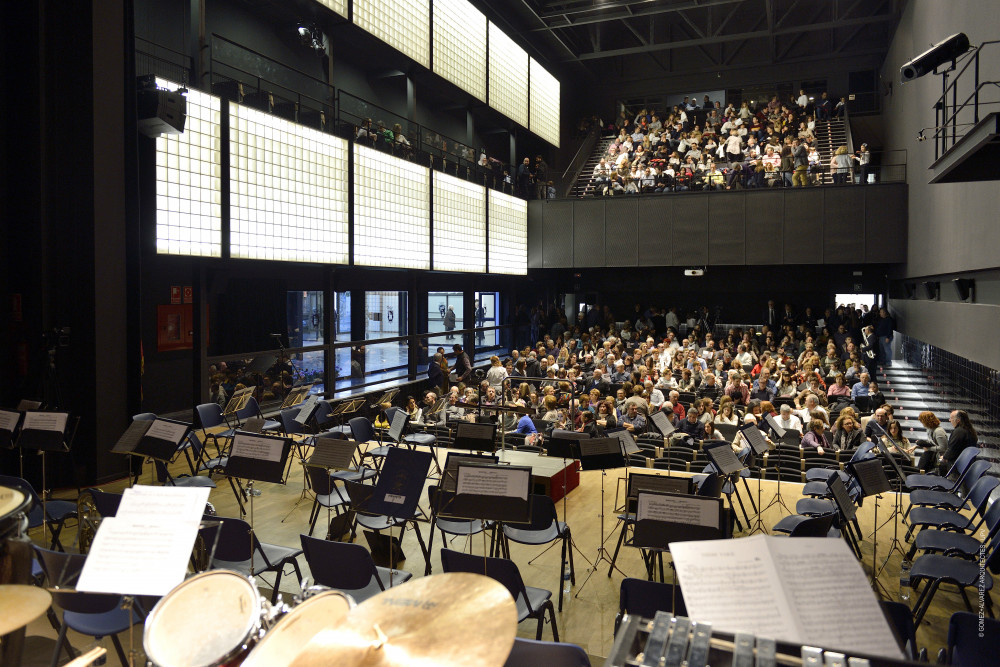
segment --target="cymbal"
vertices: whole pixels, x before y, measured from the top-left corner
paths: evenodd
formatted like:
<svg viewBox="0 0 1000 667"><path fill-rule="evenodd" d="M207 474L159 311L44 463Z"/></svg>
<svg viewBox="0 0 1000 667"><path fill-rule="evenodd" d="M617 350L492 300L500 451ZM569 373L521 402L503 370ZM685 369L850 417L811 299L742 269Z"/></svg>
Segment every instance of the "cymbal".
<svg viewBox="0 0 1000 667"><path fill-rule="evenodd" d="M51 606L51 594L46 590L36 586L24 585L0 585L0 636L21 628L42 615Z"/></svg>
<svg viewBox="0 0 1000 667"><path fill-rule="evenodd" d="M392 667L422 665L477 667L502 667L513 645L517 624L516 604L505 587L489 577L466 573L449 573L423 577L389 589L366 601L351 611L340 626L323 630L313 637L290 664L296 667L324 667L335 664L339 667Z"/></svg>
<svg viewBox="0 0 1000 667"><path fill-rule="evenodd" d="M4 486L0 486L0 517L4 517L13 512L21 506L25 499L24 494L17 489Z"/></svg>

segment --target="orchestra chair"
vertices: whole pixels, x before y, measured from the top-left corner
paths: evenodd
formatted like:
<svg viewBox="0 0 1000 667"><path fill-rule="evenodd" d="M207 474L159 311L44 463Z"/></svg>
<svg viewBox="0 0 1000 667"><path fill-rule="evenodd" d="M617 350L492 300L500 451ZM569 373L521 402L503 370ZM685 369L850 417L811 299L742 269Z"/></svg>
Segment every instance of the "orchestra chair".
<svg viewBox="0 0 1000 667"><path fill-rule="evenodd" d="M356 417L349 420L349 425L353 439L359 446L373 442L379 442L378 446L367 449L361 457L372 457L376 470L380 470L382 462L392 446L390 445L382 445L381 437L376 433L373 425L366 417Z"/></svg>
<svg viewBox="0 0 1000 667"><path fill-rule="evenodd" d="M537 619L536 641L541 638L547 610L552 627L553 641L559 642L555 612L551 599L552 594L548 590L526 586L516 564L512 561L504 558L486 557L464 553L442 548L441 557L444 572L466 572L489 576L505 586L515 600L518 614L518 623L529 618Z"/></svg>
<svg viewBox="0 0 1000 667"><path fill-rule="evenodd" d="M215 553L208 569L229 569L245 575L250 575L252 561L254 577L267 572L272 572L276 575L270 603L275 604L279 591L280 582L286 565L291 565L295 573L297 583L303 578L296 558L304 552L300 549L259 542L256 533L251 534L250 524L243 519L213 516L206 516L205 520L222 522L220 527L201 529L207 546L215 541L214 531L219 531ZM247 554L252 554L252 560Z"/></svg>
<svg viewBox="0 0 1000 667"><path fill-rule="evenodd" d="M509 540L523 545L540 546L561 541L561 565L559 575L559 589L558 605L561 613L564 594L563 583L568 559L571 584L575 586L575 569L573 560L571 531L567 523L559 521L555 505L549 495L533 494L530 499L531 514L529 524L504 524L502 528L502 538L499 543L503 550L503 555L509 558Z"/></svg>
<svg viewBox="0 0 1000 667"><path fill-rule="evenodd" d="M591 663L585 651L579 646L575 644L551 642L527 639L517 637L504 667L521 667L543 665L547 667L590 667Z"/></svg>
<svg viewBox="0 0 1000 667"><path fill-rule="evenodd" d="M110 635L121 664L128 665L128 660L117 635L136 623L142 622L143 611L136 606L138 613L134 619L131 611L123 609L121 596L112 594L84 593L73 590L86 560L86 555L61 553L35 546L35 550L47 580L47 586L52 595L52 604L64 610L50 665L54 667L59 664L59 655L64 646L71 659L77 657L67 639L67 632L71 629L81 634L99 639Z"/></svg>
<svg viewBox="0 0 1000 667"><path fill-rule="evenodd" d="M370 553L361 545L344 542L337 542L319 539L304 535L300 535L302 550L315 583L335 589L350 595L353 600L359 604L391 587L403 584L413 576L409 572L377 566L374 562Z"/></svg>
<svg viewBox="0 0 1000 667"><path fill-rule="evenodd" d="M1000 621L993 619L979 619L978 614L967 612L955 612L950 619L949 624L945 664L955 667L977 667L994 663L1000 653ZM943 656L939 655L938 664ZM983 624L981 629L979 623Z"/></svg>
<svg viewBox="0 0 1000 667"><path fill-rule="evenodd" d="M915 560L911 568L911 582L915 592L921 583L926 583L913 608L914 624L918 627L927 611L936 592L943 583L956 585L969 611L974 611L966 592L966 588L978 589L984 601L986 612L993 618L993 606L990 591L993 586L993 579L986 570L995 574L1000 573L1000 532L992 537L980 560L970 560L938 554L923 554Z"/></svg>
<svg viewBox="0 0 1000 667"><path fill-rule="evenodd" d="M43 516L43 505L41 499L28 481L22 478L14 476L0 475L0 485L18 489L30 497L32 501L30 510L28 514L28 530L42 526L43 520L51 532L50 550L65 551L58 537L66 521L78 517L77 506L75 502L60 500L46 500L44 507L44 520Z"/></svg>
<svg viewBox="0 0 1000 667"><path fill-rule="evenodd" d="M907 659L912 661L927 662L926 655L926 649L917 649L916 631L911 612L909 606L903 603L894 601L879 601L884 614L895 629L898 637L903 643L903 649Z"/></svg>
<svg viewBox="0 0 1000 667"><path fill-rule="evenodd" d="M687 611L682 592L679 585L628 577L620 583L619 611L615 619L614 632L616 636L622 619L627 614L649 619L653 618L657 611L666 611L671 613L675 616L687 616Z"/></svg>
<svg viewBox="0 0 1000 667"><path fill-rule="evenodd" d="M911 474L906 476L905 486L912 491L919 489L934 489L955 492L959 489L963 478L974 461L979 451L978 447L966 447L959 455L949 470L946 475L930 474Z"/></svg>
<svg viewBox="0 0 1000 667"><path fill-rule="evenodd" d="M314 500L309 519L310 537L313 532L322 508L329 510L334 509L337 515L341 514L341 509L351 503L346 491L336 485L337 479L324 468L317 466L311 466L305 465L305 471L314 495Z"/></svg>

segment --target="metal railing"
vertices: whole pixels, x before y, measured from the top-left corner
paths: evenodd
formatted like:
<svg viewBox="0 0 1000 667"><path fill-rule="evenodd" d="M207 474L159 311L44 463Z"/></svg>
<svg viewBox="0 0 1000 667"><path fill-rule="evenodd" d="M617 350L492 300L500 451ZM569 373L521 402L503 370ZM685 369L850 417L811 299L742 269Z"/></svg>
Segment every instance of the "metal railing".
<svg viewBox="0 0 1000 667"><path fill-rule="evenodd" d="M974 126L981 121L981 106L1000 104L1000 94L996 100L982 101L982 92L986 87L1000 92L1000 80L980 81L980 56L984 48L1000 44L1000 40L985 41L974 49L964 66L949 80L949 72L953 71L957 65L957 59L951 69L942 72L942 94L935 104L935 123L933 137L935 141L935 160L945 153ZM971 92L960 104L958 98L958 86L971 66L974 78ZM960 116L972 119L967 122L960 122Z"/></svg>

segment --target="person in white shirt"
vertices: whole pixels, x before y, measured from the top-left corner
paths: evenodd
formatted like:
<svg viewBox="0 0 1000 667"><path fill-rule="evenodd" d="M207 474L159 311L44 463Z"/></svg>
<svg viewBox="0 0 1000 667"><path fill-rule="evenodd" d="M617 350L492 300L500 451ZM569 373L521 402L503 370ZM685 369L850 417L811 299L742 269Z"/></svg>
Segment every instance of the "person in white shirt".
<svg viewBox="0 0 1000 667"><path fill-rule="evenodd" d="M809 393L804 400L805 407L794 412L803 424L808 424L812 418L811 413L818 410L825 417L824 421L829 425L829 415L826 409L819 405L819 401L815 394Z"/></svg>
<svg viewBox="0 0 1000 667"><path fill-rule="evenodd" d="M799 417L792 413L791 406L787 404L782 404L780 408L780 412L779 416L776 420L777 424L782 428L786 430L795 430L801 433L802 431L802 423L799 418Z"/></svg>
<svg viewBox="0 0 1000 667"><path fill-rule="evenodd" d="M804 90L800 89L800 94L795 103L803 110L807 108L809 104L809 99Z"/></svg>

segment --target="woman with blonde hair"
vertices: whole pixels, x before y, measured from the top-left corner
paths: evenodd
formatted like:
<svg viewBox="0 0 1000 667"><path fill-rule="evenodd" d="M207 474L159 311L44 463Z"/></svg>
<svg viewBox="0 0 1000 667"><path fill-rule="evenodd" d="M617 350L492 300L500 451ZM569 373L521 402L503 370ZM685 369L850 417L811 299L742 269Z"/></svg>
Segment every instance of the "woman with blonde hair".
<svg viewBox="0 0 1000 667"><path fill-rule="evenodd" d="M496 390L499 395L502 388L504 381L508 376L507 372L498 356L494 355L490 357L491 366L486 375L486 379L490 386Z"/></svg>
<svg viewBox="0 0 1000 667"><path fill-rule="evenodd" d="M847 184L851 166L851 162L846 144L838 147L832 159L833 180L834 184Z"/></svg>
<svg viewBox="0 0 1000 667"><path fill-rule="evenodd" d="M735 405L731 397L724 395L720 400L718 411L713 420L715 424L725 424L734 426L738 425L738 418L735 412Z"/></svg>

